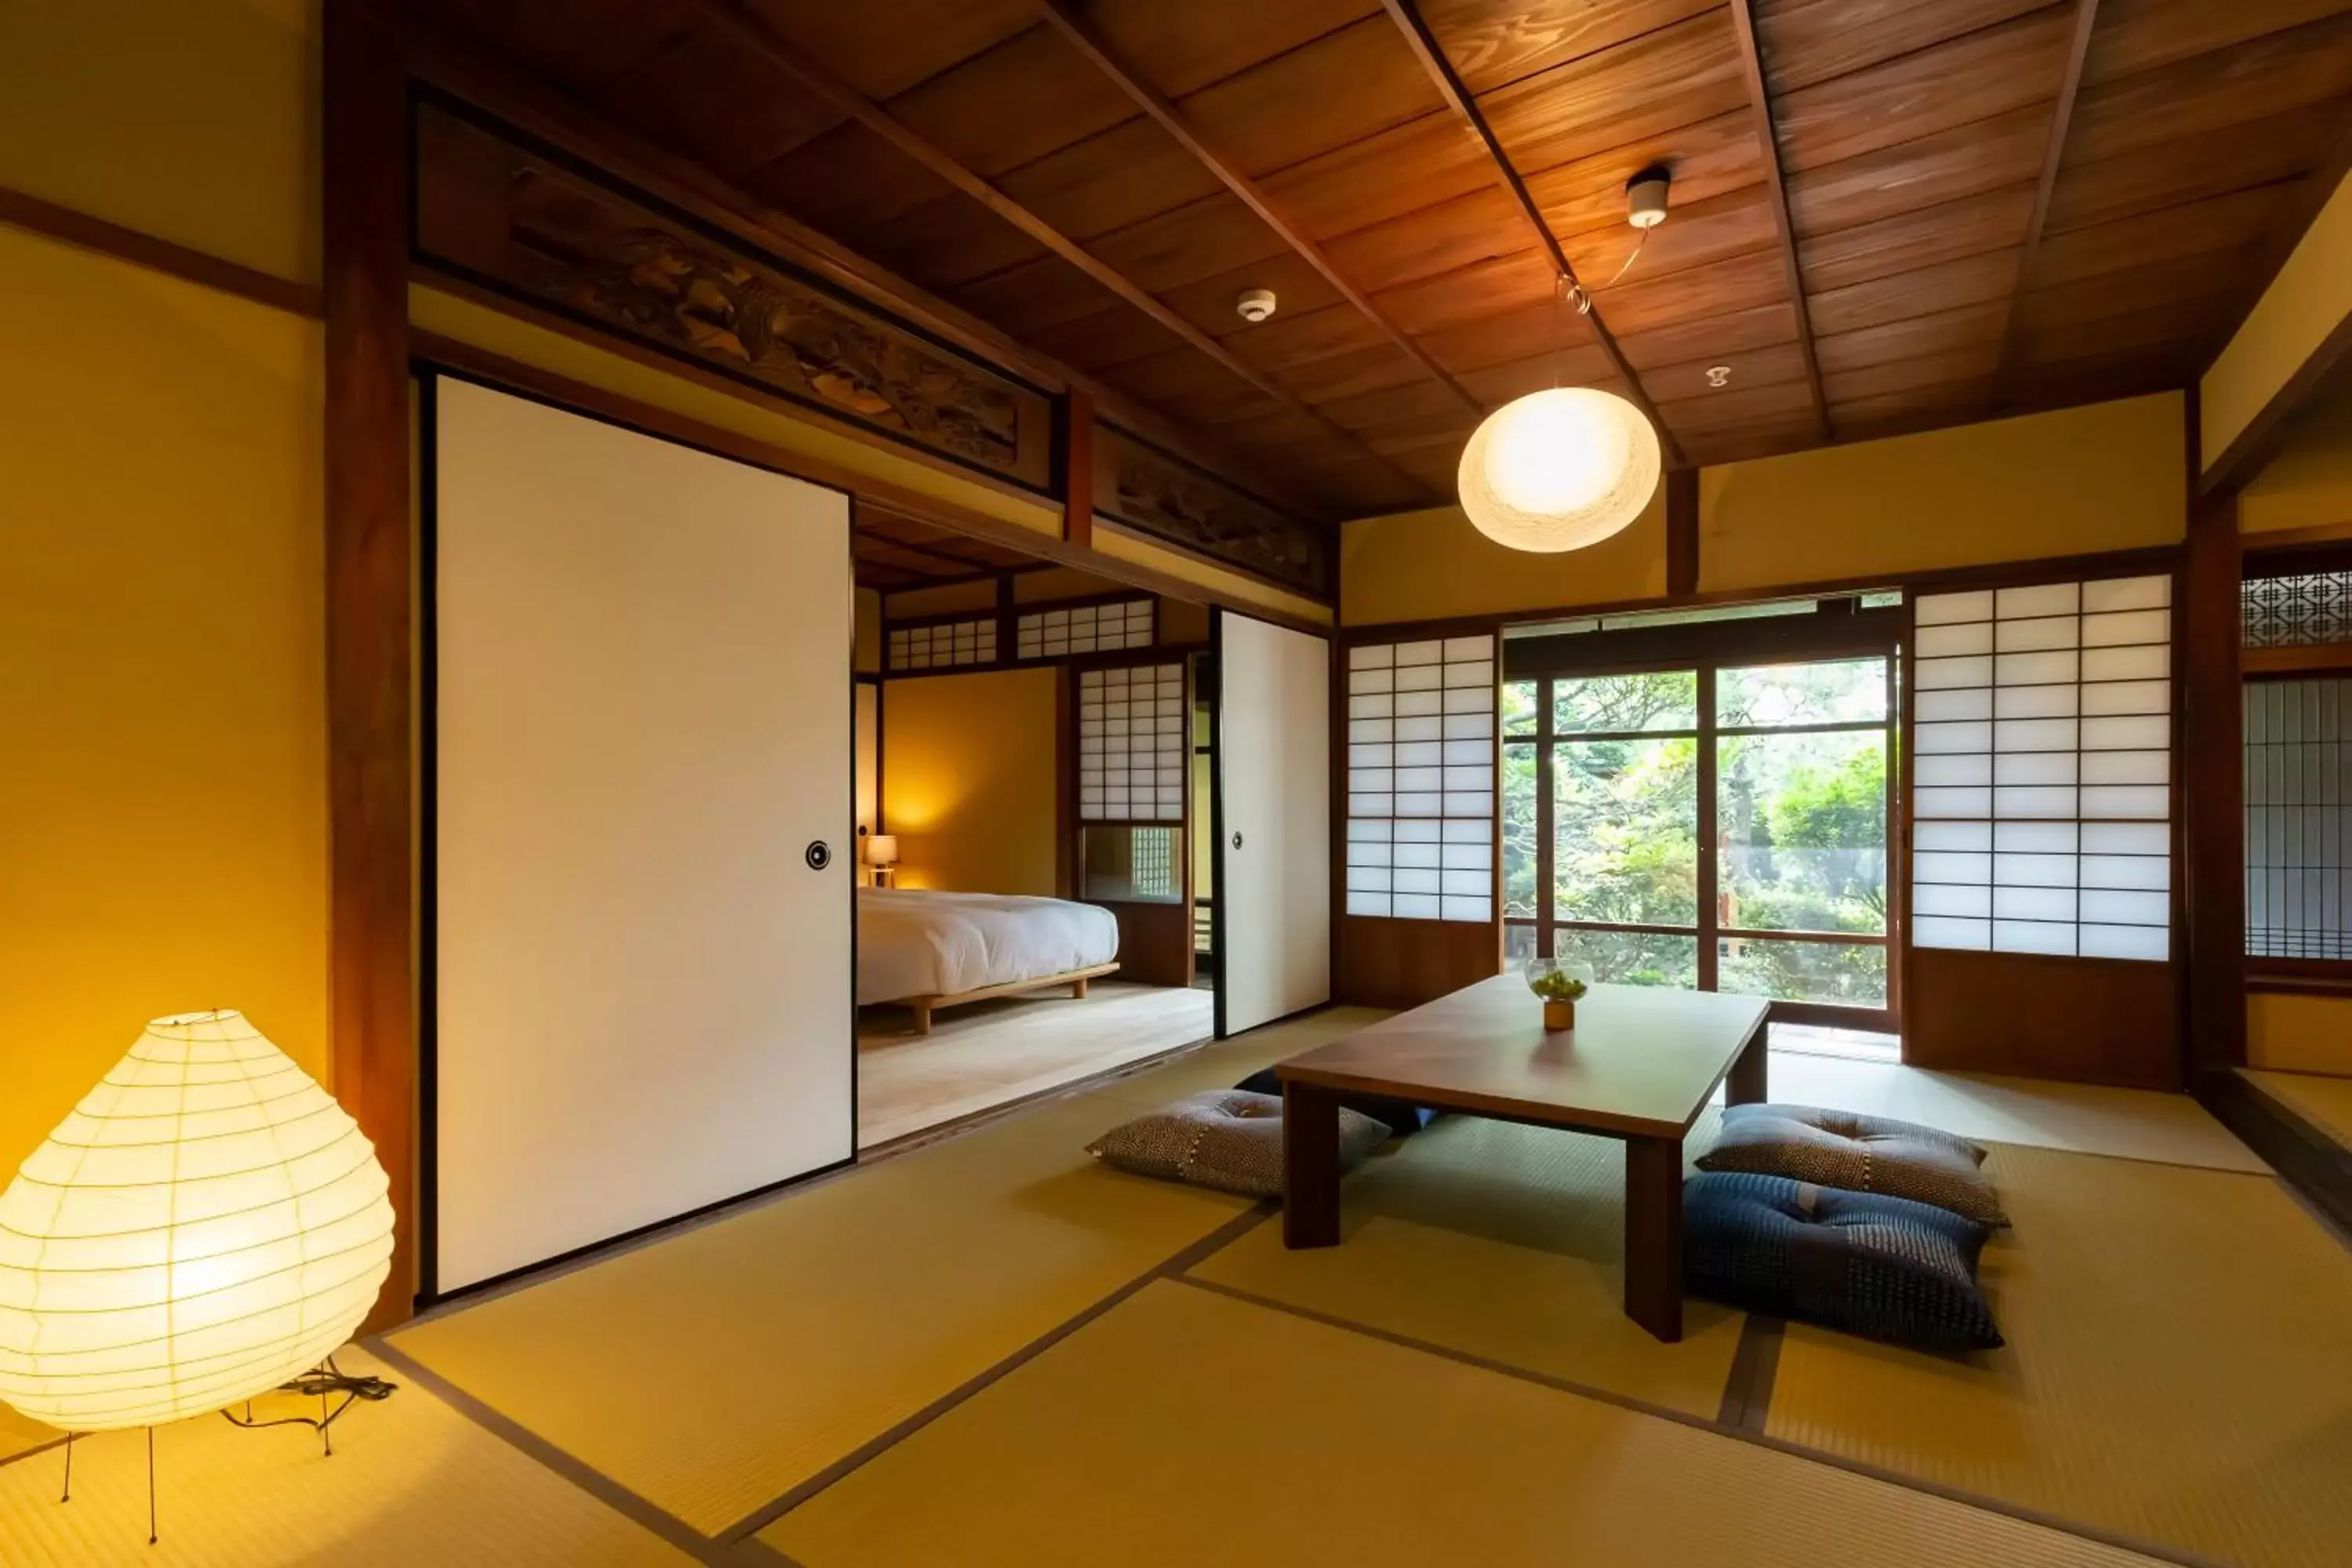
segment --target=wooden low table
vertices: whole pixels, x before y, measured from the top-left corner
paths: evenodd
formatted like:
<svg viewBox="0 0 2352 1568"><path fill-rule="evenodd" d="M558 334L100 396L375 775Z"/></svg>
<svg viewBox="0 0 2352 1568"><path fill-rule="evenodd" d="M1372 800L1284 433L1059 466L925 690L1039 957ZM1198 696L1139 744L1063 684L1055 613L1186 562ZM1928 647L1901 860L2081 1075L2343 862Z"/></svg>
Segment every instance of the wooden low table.
<svg viewBox="0 0 2352 1568"><path fill-rule="evenodd" d="M1577 1028L1555 1035L1542 1029L1540 1003L1516 974L1484 981L1277 1065L1285 1097L1286 1245L1296 1249L1339 1243L1338 1100L1344 1092L1376 1094L1464 1114L1620 1138L1626 1143L1625 1311L1633 1320L1664 1342L1681 1338L1683 1139L1720 1083L1735 1105L1766 1099L1766 1003L1758 997L1600 984L1577 1004Z"/></svg>

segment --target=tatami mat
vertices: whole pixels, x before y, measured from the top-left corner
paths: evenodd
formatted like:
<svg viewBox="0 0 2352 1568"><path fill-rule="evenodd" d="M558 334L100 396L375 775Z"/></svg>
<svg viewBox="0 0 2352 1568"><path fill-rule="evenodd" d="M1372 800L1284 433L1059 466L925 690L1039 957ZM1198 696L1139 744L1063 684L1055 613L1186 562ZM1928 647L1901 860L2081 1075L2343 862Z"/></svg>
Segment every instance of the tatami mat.
<svg viewBox="0 0 2352 1568"><path fill-rule="evenodd" d="M1390 1015L1381 1010L1357 1007L1331 1007L1254 1031L1179 1056L1168 1063L1109 1081L1089 1092L1145 1109L1206 1089L1229 1088L1263 1068L1364 1027Z"/></svg>
<svg viewBox="0 0 2352 1568"><path fill-rule="evenodd" d="M58 1440L62 1435L54 1429L22 1415L5 1405L0 1405L0 1463Z"/></svg>
<svg viewBox="0 0 2352 1568"><path fill-rule="evenodd" d="M1816 1568L1823 1563L2084 1568L2144 1562L2127 1553L1768 1449L1165 1280L1154 1284L772 1524L760 1537L809 1568L994 1567L1313 1564L1643 1565Z"/></svg>
<svg viewBox="0 0 2352 1568"><path fill-rule="evenodd" d="M2352 1149L2352 1078L2242 1068L2242 1076L2339 1144Z"/></svg>
<svg viewBox="0 0 2352 1568"><path fill-rule="evenodd" d="M933 1035L919 1037L890 1030L900 1009L875 1009L880 1026L861 1033L858 1063L860 1142L869 1147L1013 1100L1030 1096L1202 1039L1212 1032L1213 996L1198 989L1097 983L1088 998L1028 997L975 1004L939 1016Z"/></svg>
<svg viewBox="0 0 2352 1568"><path fill-rule="evenodd" d="M1982 1273L2010 1345L1964 1361L1896 1350L1791 1324L1780 1358L1768 1429L1772 1435L1899 1473L2247 1568L2315 1568L2352 1559L2352 1258L2269 1178L2001 1146L1987 1161L2016 1226L1988 1247Z"/></svg>
<svg viewBox="0 0 2352 1568"><path fill-rule="evenodd" d="M1263 1225L1194 1267L1195 1277L1335 1318L1707 1418L1718 1414L1745 1316L1695 1298L1686 1304L1685 1341L1664 1345L1626 1318L1622 1310L1623 1145L1617 1141L1473 1119L1447 1118L1369 1163L1343 1185L1341 1245L1295 1253L1284 1247L1279 1222ZM1716 1112L1708 1110L1688 1142L1694 1152L1711 1139Z"/></svg>
<svg viewBox="0 0 2352 1568"><path fill-rule="evenodd" d="M390 1342L466 1393L705 1534L719 1532L1248 1209L1244 1200L1102 1170L1082 1152L1083 1143L1121 1117L1118 1104L1084 1098L1060 1101L511 1294L401 1331Z"/></svg>
<svg viewBox="0 0 2352 1568"><path fill-rule="evenodd" d="M72 1501L60 1503L61 1449L0 1466L0 1562L13 1567L190 1564L206 1568L333 1563L339 1568L451 1568L477 1564L595 1568L692 1563L693 1559L393 1373L404 1385L385 1403L360 1405L335 1424L335 1457L323 1458L317 1436L302 1426L244 1432L212 1415L155 1430L159 1544L148 1545L145 1433L136 1430L91 1435L74 1444ZM347 1350L340 1359L346 1371L383 1371L362 1351Z"/></svg>
<svg viewBox="0 0 2352 1568"><path fill-rule="evenodd" d="M1895 1065L1783 1051L1772 1053L1768 1069L1771 1100L1821 1105L1925 1123L1969 1139L2238 1171L2266 1172L2269 1167L2188 1095L1980 1075L1936 1072Z"/></svg>

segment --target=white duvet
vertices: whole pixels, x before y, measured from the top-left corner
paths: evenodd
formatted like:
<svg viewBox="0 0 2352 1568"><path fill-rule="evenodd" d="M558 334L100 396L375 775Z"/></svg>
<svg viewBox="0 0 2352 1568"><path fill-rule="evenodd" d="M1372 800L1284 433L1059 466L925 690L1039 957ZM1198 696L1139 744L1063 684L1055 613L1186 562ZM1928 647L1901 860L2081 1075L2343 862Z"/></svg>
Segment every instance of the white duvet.
<svg viewBox="0 0 2352 1568"><path fill-rule="evenodd" d="M1100 907L1047 898L863 888L857 892L858 942L856 1001L864 1005L920 995L949 994L1110 963L1118 951L1116 918Z"/></svg>

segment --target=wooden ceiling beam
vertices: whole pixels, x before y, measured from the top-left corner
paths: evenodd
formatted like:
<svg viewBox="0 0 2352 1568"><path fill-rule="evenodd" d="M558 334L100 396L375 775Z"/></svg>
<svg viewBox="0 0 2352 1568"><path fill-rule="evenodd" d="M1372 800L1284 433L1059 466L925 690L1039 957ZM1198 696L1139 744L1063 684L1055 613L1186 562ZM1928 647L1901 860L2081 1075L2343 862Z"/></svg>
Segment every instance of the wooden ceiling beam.
<svg viewBox="0 0 2352 1568"><path fill-rule="evenodd" d="M914 557L922 562L934 563L958 574L992 574L994 569L985 562L953 552L913 544L882 534L866 531L861 528L853 533L853 552L857 542L881 547L897 555ZM868 555L866 559L881 559L884 564L897 563L887 559ZM912 565L906 570L917 570Z"/></svg>
<svg viewBox="0 0 2352 1568"><path fill-rule="evenodd" d="M1506 186L1566 287L1579 287L1574 268L1481 110L1411 0L1382 0L1382 5L1446 103L1481 142ZM1594 338L1626 387L1627 395L1656 429L1670 467L1685 466L1685 456L1594 305L1583 312Z"/></svg>
<svg viewBox="0 0 2352 1568"><path fill-rule="evenodd" d="M1732 0L1731 6L1740 49L1740 61L1790 301L1795 310L1799 332L1798 342L1816 422L1823 441L1833 437L1823 383L1817 358L1813 332L1769 94L1764 77L1751 0Z"/></svg>
<svg viewBox="0 0 2352 1568"><path fill-rule="evenodd" d="M1140 286L1067 237L1051 224L775 34L766 23L727 0L687 0L693 13L709 20L761 58L1020 231L1263 394L1406 479L1418 490L1425 488L1391 465L1359 438L1242 360Z"/></svg>
<svg viewBox="0 0 2352 1568"><path fill-rule="evenodd" d="M2005 403L2008 381L2023 321L2021 306L2031 282L2034 263L2043 238L2098 10L2098 0L2074 0L2075 12L2065 67L2053 109L2048 138L2015 283L2009 297L2009 309L1995 367L1992 396L1997 406Z"/></svg>
<svg viewBox="0 0 2352 1568"><path fill-rule="evenodd" d="M1429 375L1447 388L1465 407L1483 413L1486 406L1336 268L1320 246L1288 222L1253 178L1205 142L1177 105L1134 74L1069 0L1039 0L1045 17L1055 29L1232 193L1351 305Z"/></svg>

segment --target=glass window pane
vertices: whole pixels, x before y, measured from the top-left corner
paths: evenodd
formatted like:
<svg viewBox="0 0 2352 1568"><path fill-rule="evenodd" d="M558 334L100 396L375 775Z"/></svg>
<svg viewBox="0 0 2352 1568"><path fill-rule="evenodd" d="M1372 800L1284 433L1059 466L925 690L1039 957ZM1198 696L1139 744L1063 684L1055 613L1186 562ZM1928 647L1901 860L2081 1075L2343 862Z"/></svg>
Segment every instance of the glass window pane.
<svg viewBox="0 0 2352 1568"><path fill-rule="evenodd" d="M1504 938L1504 957L1507 969L1516 969L1534 955L1536 945L1536 930L1532 924L1506 924Z"/></svg>
<svg viewBox="0 0 2352 1568"><path fill-rule="evenodd" d="M1886 948L1875 945L1726 938L1719 943L1718 986L1721 992L1788 1000L1883 1007L1886 1000Z"/></svg>
<svg viewBox="0 0 2352 1568"><path fill-rule="evenodd" d="M1511 680L1503 683L1501 689L1501 706L1504 733L1507 735L1533 735L1538 728L1538 682L1534 680Z"/></svg>
<svg viewBox="0 0 2352 1568"><path fill-rule="evenodd" d="M1563 927L1555 929L1555 956L1562 962L1590 965L1599 983L1695 989L1697 984L1697 938L1654 933L1594 931Z"/></svg>
<svg viewBox="0 0 2352 1568"><path fill-rule="evenodd" d="M1681 670L1555 679L1553 703L1555 731L1559 733L1695 730L1697 726L1696 670Z"/></svg>
<svg viewBox="0 0 2352 1568"><path fill-rule="evenodd" d="M1175 850L1175 828L1089 826L1083 831L1083 898L1088 900L1174 903L1181 900L1181 879Z"/></svg>
<svg viewBox="0 0 2352 1568"><path fill-rule="evenodd" d="M1537 858L1538 752L1533 744L1507 744L1503 747L1502 826L1505 917L1531 919L1537 917Z"/></svg>
<svg viewBox="0 0 2352 1568"><path fill-rule="evenodd" d="M1726 727L1769 727L1877 721L1886 717L1885 660L1881 657L1857 659L1725 668L1717 675L1717 721Z"/></svg>
<svg viewBox="0 0 2352 1568"><path fill-rule="evenodd" d="M1556 918L1654 924L1693 925L1696 920L1697 771L1696 737L1559 742L1554 752L1554 911Z"/></svg>
<svg viewBox="0 0 2352 1568"><path fill-rule="evenodd" d="M1723 925L1735 928L1882 934L1886 929L1885 737L1882 731L1722 737L1717 742L1718 882Z"/></svg>

